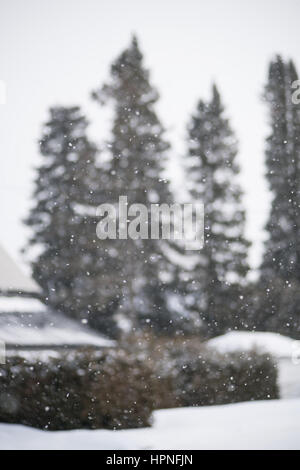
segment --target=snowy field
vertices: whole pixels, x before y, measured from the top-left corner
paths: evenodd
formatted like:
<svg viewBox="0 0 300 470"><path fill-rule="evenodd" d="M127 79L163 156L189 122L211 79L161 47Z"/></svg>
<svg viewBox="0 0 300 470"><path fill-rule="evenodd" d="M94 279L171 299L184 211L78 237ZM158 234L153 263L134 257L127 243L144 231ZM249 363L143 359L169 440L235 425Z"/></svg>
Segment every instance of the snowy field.
<svg viewBox="0 0 300 470"><path fill-rule="evenodd" d="M235 404L209 407L162 410L155 412L153 427L134 430L113 431L101 430L82 430L51 432L38 430L18 425L0 424L0 449L48 449L52 450L65 449L103 449L107 450L176 449L182 450L191 449L300 449L300 399L289 399Z"/></svg>

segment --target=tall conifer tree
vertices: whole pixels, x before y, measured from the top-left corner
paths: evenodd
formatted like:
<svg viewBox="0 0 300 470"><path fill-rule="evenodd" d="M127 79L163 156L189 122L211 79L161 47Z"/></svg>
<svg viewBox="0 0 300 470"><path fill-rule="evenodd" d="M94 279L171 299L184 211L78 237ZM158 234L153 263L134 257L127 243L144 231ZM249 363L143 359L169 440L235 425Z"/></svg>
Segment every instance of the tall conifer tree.
<svg viewBox="0 0 300 470"><path fill-rule="evenodd" d="M271 135L267 138L266 155L267 177L273 197L269 219L266 227L269 236L265 246L265 252L262 267L262 276L266 279L274 279L279 277L287 281L294 280L300 281L300 188L299 184L300 166L300 105L292 103L292 96L293 92L292 83L298 79L296 71L292 62L284 63L279 55L275 61L270 64L268 81L265 91L265 99L269 106L270 112Z"/></svg>
<svg viewBox="0 0 300 470"><path fill-rule="evenodd" d="M285 62L278 56L270 64L267 84L265 88L264 98L269 107L271 132L266 141L266 177L268 181L272 196L271 208L266 228L268 234L261 269L260 286L262 290L256 316L257 327L261 329L273 330L298 337L300 333L300 311L299 307L300 273L300 130L300 104L293 102L292 96L295 91L292 84L299 79L293 62Z"/></svg>
<svg viewBox="0 0 300 470"><path fill-rule="evenodd" d="M50 120L46 123L40 143L40 150L44 161L37 171L37 176L35 181L34 204L25 223L32 228L32 236L30 240L30 246L38 247L39 253L32 263L33 277L41 286L45 300L52 308L98 328L104 333L111 335L115 333L115 324L113 319L104 308L100 295L101 279L101 266L98 250L98 240L96 236L96 217L87 213L87 208L95 206L95 194L98 190L98 175L95 164L96 148L89 140L86 134L87 121L78 107L55 107L50 110Z"/></svg>
<svg viewBox="0 0 300 470"><path fill-rule="evenodd" d="M224 115L224 108L217 88L214 84L212 91L212 97L210 102L200 101L189 125L189 150L187 162L188 176L192 200L204 203L204 234L205 238L204 247L199 253L194 267L190 275L190 282L189 289L193 295L193 305L199 312L208 330L208 334L217 334L238 324L241 311L241 303L238 299L241 295L241 285L248 270L247 257L247 249L249 244L244 237L245 214L241 202L241 191L236 178L239 168L236 162L237 143L228 121Z"/></svg>
<svg viewBox="0 0 300 470"><path fill-rule="evenodd" d="M128 206L139 202L150 208L150 203L170 203L172 199L168 183L163 177L164 164L169 145L164 136L164 130L154 109L159 95L149 82L149 72L144 68L142 55L135 36L130 45L112 64L110 82L93 93L92 97L102 104L110 100L113 104L114 116L109 149L111 158L104 173L102 172L100 185L103 190L103 201L117 204L120 196L127 196ZM146 324L161 333L168 333L177 324L168 305L169 293L175 294L173 289L176 269L165 255L167 248L167 241L149 239L145 240L141 239L133 240L129 238L125 240L105 240L102 244L102 252L107 254L107 268L108 276L116 286L116 296L120 296L120 311L130 318L133 325Z"/></svg>

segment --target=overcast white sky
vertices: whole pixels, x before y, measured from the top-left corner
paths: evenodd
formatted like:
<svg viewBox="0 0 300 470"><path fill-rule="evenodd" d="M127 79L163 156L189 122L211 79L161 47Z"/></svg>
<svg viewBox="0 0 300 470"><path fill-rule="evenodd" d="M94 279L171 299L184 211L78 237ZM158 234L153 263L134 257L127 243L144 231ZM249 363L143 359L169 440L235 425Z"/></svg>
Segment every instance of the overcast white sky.
<svg viewBox="0 0 300 470"><path fill-rule="evenodd" d="M49 106L80 104L92 122L90 134L99 143L107 133L107 114L89 99L90 91L106 79L111 61L126 47L133 32L137 33L145 59L146 66L150 68L152 83L160 90L161 98L157 110L174 145L171 155L171 172L176 178L176 185L181 185L176 155L183 155L186 123L199 98L209 97L211 81L216 81L223 97L227 112L240 143L239 161L242 168L241 180L245 193L245 204L248 216L247 234L254 244L250 257L253 267L259 263L264 235L263 230L270 199L264 179L264 139L268 132L267 111L260 98L266 77L268 61L278 52L286 58L292 58L300 69L300 0L25 0L0 0L0 80L5 81L7 89L7 103L0 106L0 205L1 227L0 241L15 259L22 260L19 250L24 243L27 233L21 223L29 207L32 188L33 168L39 161L37 142Z"/></svg>

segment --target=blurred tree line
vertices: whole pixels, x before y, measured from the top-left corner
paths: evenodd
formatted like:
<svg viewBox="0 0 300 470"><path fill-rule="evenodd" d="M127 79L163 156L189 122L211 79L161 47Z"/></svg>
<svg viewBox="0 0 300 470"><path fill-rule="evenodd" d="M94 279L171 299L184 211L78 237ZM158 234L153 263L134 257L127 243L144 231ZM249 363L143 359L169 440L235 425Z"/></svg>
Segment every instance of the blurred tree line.
<svg viewBox="0 0 300 470"><path fill-rule="evenodd" d="M245 212L242 203L242 191L238 183L237 141L226 115L217 86L213 85L211 98L207 101L199 100L187 126L186 153L184 157L186 184L191 202L204 202L205 220L204 227L205 239L203 249L196 252L185 251L177 240L128 239L100 240L96 234L96 207L103 203L117 204L120 195L127 195L129 205L140 202L145 205L177 202L164 175L165 163L172 150L155 109L159 95L151 84L136 37L111 65L109 82L92 92L92 98L101 105L113 105L113 119L110 140L107 144L109 159L104 157L87 135L88 123L79 106L50 108L49 120L44 126L39 146L44 162L37 170L33 199L34 204L25 222L32 230L29 246L39 248L32 263L33 277L41 286L44 300L50 307L90 326L111 337L117 337L123 329L151 329L155 334L173 336L198 333L207 338L232 329L256 329L282 332L294 337L300 337L300 217L299 169L300 155L300 107L292 102L292 83L299 78L292 62L285 63L279 56L271 62L264 98L269 108L271 133L266 142L266 174L272 194L272 204L266 229L268 236L258 282L249 282L247 276L249 269L247 258L249 243L244 234Z"/></svg>

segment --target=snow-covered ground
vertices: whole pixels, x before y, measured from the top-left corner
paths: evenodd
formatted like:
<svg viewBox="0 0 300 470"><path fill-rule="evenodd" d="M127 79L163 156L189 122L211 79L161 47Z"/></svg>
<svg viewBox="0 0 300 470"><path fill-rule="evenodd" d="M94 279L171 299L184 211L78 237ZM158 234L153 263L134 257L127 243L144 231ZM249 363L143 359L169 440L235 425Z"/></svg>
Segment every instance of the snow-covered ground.
<svg viewBox="0 0 300 470"><path fill-rule="evenodd" d="M281 400L250 402L218 406L161 410L154 412L153 426L149 428L119 431L97 430L82 430L51 432L39 430L19 425L0 424L0 449L105 449L109 450L160 449L300 449L300 385L299 342L277 334L267 333L232 332L209 341L207 345L225 354L232 351L247 351L254 349L271 354L279 363L279 381Z"/></svg>
<svg viewBox="0 0 300 470"><path fill-rule="evenodd" d="M152 428L118 431L96 430L82 430L51 432L38 430L18 425L0 424L0 449L104 449L108 450L171 449L300 449L300 399L291 399L287 400L278 400L242 403L229 405L206 407L163 410L154 412L154 423Z"/></svg>

